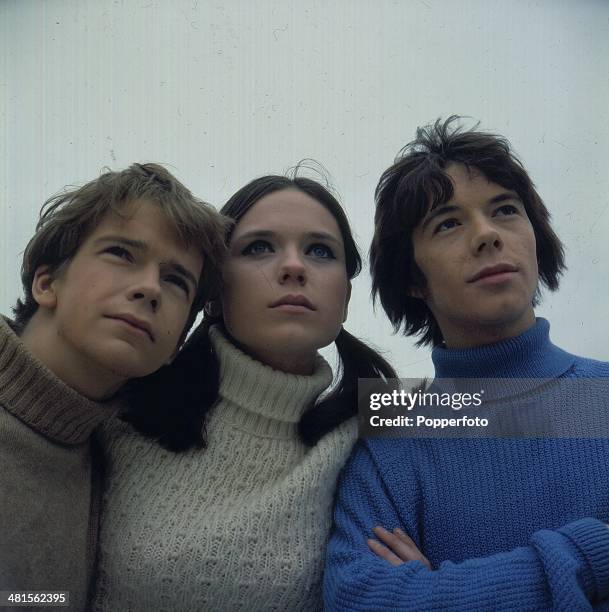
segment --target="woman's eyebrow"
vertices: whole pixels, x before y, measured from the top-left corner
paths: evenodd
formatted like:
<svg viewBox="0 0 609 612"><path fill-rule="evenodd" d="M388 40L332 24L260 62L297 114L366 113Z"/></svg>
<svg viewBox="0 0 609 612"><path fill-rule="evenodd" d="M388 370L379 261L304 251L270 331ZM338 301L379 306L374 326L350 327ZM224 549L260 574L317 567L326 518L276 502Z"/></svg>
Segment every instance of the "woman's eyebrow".
<svg viewBox="0 0 609 612"><path fill-rule="evenodd" d="M340 245L341 241L332 234L325 232L313 231L315 232L310 232L306 234L307 237L312 239L325 240Z"/></svg>
<svg viewBox="0 0 609 612"><path fill-rule="evenodd" d="M276 236L276 233L270 230L256 229L247 231L240 235L233 237L233 241L236 240L240 241L241 240L255 238L270 238Z"/></svg>
<svg viewBox="0 0 609 612"><path fill-rule="evenodd" d="M242 234L233 238L234 241L239 241L256 238L272 238L277 237L280 233L270 230L254 229L245 232ZM341 241L331 233L320 231L313 231L311 232L307 232L303 235L309 239L326 240L340 245Z"/></svg>

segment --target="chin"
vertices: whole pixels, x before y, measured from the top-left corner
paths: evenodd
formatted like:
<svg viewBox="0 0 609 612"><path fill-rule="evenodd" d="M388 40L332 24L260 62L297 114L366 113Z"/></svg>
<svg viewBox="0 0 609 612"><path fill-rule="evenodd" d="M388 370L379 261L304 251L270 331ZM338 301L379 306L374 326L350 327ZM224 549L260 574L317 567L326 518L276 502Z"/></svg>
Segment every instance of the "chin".
<svg viewBox="0 0 609 612"><path fill-rule="evenodd" d="M156 371L161 366L155 367L147 366L137 363L133 363L128 361L114 360L112 363L107 365L107 370L117 377L127 379L144 377Z"/></svg>
<svg viewBox="0 0 609 612"><path fill-rule="evenodd" d="M105 370L117 377L126 379L144 377L158 370L164 363L151 362L151 360L143 358L144 356L127 347L112 348L115 350L108 350L99 355L97 361Z"/></svg>
<svg viewBox="0 0 609 612"><path fill-rule="evenodd" d="M479 313L478 320L482 326L489 327L495 327L498 329L503 329L515 326L519 327L524 326L528 323L530 317L531 325L535 320L534 314L529 315L528 308L506 308L489 312Z"/></svg>
<svg viewBox="0 0 609 612"><path fill-rule="evenodd" d="M300 344L305 351L305 349L315 352L332 344L338 335L339 331L332 330L331 332L319 330L313 332L310 330L298 330L290 335L290 339L285 341Z"/></svg>
<svg viewBox="0 0 609 612"><path fill-rule="evenodd" d="M300 357L304 355L313 355L321 348L328 345L331 341L325 343L320 339L313 336L309 333L292 330L281 333L273 333L272 336L266 338L264 344L265 352L267 355L291 357L291 356ZM258 351L253 351L255 355Z"/></svg>

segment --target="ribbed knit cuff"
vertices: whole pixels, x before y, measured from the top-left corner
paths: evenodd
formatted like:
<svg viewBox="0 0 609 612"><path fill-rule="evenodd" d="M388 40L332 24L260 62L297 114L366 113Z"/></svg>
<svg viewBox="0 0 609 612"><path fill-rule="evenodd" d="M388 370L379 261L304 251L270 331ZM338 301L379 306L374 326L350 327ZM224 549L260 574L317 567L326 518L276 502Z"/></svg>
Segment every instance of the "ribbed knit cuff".
<svg viewBox="0 0 609 612"><path fill-rule="evenodd" d="M586 518L573 522L558 530L574 544L587 562L590 568L591 576L583 577L586 582L592 584L586 584L587 591L592 594L592 600L605 600L609 594L609 528L602 522L593 518Z"/></svg>

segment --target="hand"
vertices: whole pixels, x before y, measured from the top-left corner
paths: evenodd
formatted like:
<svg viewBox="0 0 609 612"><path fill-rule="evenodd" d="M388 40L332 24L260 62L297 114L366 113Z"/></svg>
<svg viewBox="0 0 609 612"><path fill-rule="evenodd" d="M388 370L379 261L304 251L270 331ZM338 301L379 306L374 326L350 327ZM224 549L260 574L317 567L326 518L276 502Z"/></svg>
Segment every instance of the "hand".
<svg viewBox="0 0 609 612"><path fill-rule="evenodd" d="M372 538L367 540L368 547L378 556L384 559L394 566L397 566L409 561L419 561L425 565L428 569L432 569L431 565L425 556L421 553L412 539L399 528L394 529L393 533L379 526L372 529L374 533L383 544Z"/></svg>

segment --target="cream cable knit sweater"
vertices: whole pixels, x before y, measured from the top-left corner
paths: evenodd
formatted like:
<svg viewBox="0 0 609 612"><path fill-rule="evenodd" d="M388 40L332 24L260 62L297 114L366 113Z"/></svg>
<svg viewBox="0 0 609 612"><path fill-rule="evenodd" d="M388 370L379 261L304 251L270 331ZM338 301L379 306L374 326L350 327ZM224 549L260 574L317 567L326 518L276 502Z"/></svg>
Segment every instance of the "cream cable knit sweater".
<svg viewBox="0 0 609 612"><path fill-rule="evenodd" d="M0 590L70 590L70 610L84 610L97 528L99 498L92 491L92 470L89 437L93 429L112 413L113 405L91 402L63 383L27 350L5 320L0 316Z"/></svg>
<svg viewBox="0 0 609 612"><path fill-rule="evenodd" d="M306 448L297 436L296 425L307 406L329 385L332 375L329 365L319 356L313 376L289 375L272 369L250 358L231 344L216 327L210 334L220 361L220 399L208 417L208 449L175 454L140 436L128 425L114 419L103 434L108 466L100 544L99 570L94 609L114 612L118 610L166 611L310 611L322 609L321 585L325 548L331 524L333 497L338 474L355 442L357 430L355 418L325 436L314 448Z"/></svg>

